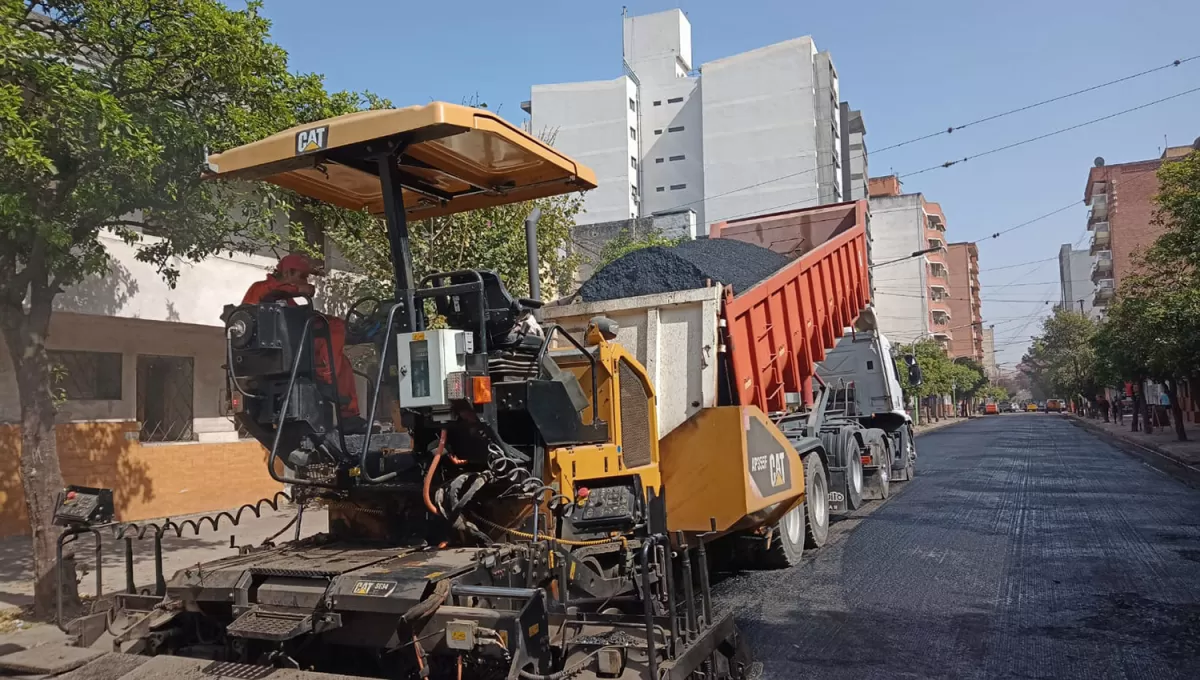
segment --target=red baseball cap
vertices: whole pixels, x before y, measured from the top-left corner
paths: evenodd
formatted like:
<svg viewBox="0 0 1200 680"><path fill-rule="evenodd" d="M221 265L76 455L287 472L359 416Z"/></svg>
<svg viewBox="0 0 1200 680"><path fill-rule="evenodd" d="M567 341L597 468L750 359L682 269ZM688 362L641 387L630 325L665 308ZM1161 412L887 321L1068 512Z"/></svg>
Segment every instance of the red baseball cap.
<svg viewBox="0 0 1200 680"><path fill-rule="evenodd" d="M302 254L294 253L285 256L279 260L278 267L279 271L295 270L304 274L321 274L319 267L314 264L310 258Z"/></svg>

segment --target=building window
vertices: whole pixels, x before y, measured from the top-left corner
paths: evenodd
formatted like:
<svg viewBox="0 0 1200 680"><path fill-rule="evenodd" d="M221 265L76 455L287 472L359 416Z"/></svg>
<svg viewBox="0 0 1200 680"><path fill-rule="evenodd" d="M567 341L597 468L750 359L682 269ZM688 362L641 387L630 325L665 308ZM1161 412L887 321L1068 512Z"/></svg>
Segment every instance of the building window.
<svg viewBox="0 0 1200 680"><path fill-rule="evenodd" d="M858 151L864 149L864 145L861 143L850 144L850 150L854 151Z"/></svg>
<svg viewBox="0 0 1200 680"><path fill-rule="evenodd" d="M192 357L182 357L139 355L137 359L137 416L141 424L140 440L144 442L168 442L189 441L193 439L193 429L194 361Z"/></svg>
<svg viewBox="0 0 1200 680"><path fill-rule="evenodd" d="M680 103L684 100L683 99L682 97L676 97L672 98L668 98L667 103Z"/></svg>
<svg viewBox="0 0 1200 680"><path fill-rule="evenodd" d="M629 106L631 111L636 112L637 108L636 107L636 103L634 99L630 97L629 102Z"/></svg>
<svg viewBox="0 0 1200 680"><path fill-rule="evenodd" d="M665 191L665 187L661 186L657 186L659 187L656 187L656 192L663 192Z"/></svg>
<svg viewBox="0 0 1200 680"><path fill-rule="evenodd" d="M660 157L655 159L655 163L657 164L664 163L665 159Z"/></svg>
<svg viewBox="0 0 1200 680"><path fill-rule="evenodd" d="M636 157L632 156L631 157L631 167L636 170L637 168L637 161Z"/></svg>
<svg viewBox="0 0 1200 680"><path fill-rule="evenodd" d="M670 162L671 161L680 161L685 160L685 155L676 155L674 156L669 157Z"/></svg>
<svg viewBox="0 0 1200 680"><path fill-rule="evenodd" d="M629 128L632 141L637 139L636 130L633 126Z"/></svg>
<svg viewBox="0 0 1200 680"><path fill-rule="evenodd" d="M672 191L686 189L687 185L685 184L674 184L669 186Z"/></svg>
<svg viewBox="0 0 1200 680"><path fill-rule="evenodd" d="M661 135L663 132L663 130L661 129L655 129L654 132L655 135Z"/></svg>
<svg viewBox="0 0 1200 680"><path fill-rule="evenodd" d="M862 180L864 176L863 174L859 173L852 173L851 175L851 179L854 180Z"/></svg>
<svg viewBox="0 0 1200 680"><path fill-rule="evenodd" d="M662 102L661 100L654 100L653 102L653 106L661 106Z"/></svg>
<svg viewBox="0 0 1200 680"><path fill-rule="evenodd" d="M669 132L680 132L684 130L684 126L676 126L674 127L668 127L667 130Z"/></svg>
<svg viewBox="0 0 1200 680"><path fill-rule="evenodd" d="M59 397L68 401L117 400L122 399L122 355L118 353L79 351L48 350L47 354L51 365L52 379L53 386Z"/></svg>

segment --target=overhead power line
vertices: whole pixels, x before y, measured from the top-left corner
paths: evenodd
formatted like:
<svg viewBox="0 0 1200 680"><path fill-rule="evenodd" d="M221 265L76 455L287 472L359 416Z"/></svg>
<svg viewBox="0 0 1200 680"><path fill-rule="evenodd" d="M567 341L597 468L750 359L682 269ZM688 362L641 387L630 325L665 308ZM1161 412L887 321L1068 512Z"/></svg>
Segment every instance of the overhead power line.
<svg viewBox="0 0 1200 680"><path fill-rule="evenodd" d="M948 168L975 159L1015 148L1120 116L1124 115L1191 94L1200 91L1200 86L1156 100L1080 123L981 152L956 160L948 161L916 171L900 175L901 178L915 176L934 170Z"/></svg>
<svg viewBox="0 0 1200 680"><path fill-rule="evenodd" d="M1164 70L1177 67L1185 63L1195 60L1200 59L1200 55L1179 59L1163 65L1110 81L1046 99L1027 105L984 117L967 123L942 130L878 149L874 153L880 153L943 135L947 135L960 130L1059 101L1148 75Z"/></svg>
<svg viewBox="0 0 1200 680"><path fill-rule="evenodd" d="M1002 118L1117 84L1142 77L1200 59L1200 55L1195 55L1107 82L1066 93L1017 108L990 115L956 126L951 126L945 130L924 135L879 148L873 152L876 156L881 153L980 124ZM816 172L821 169L835 167L837 163L829 163L799 171L778 176L688 202L679 204L663 212L678 210L685 207L702 204L710 200L730 195L776 182ZM759 214L782 208L792 204L757 211L750 214ZM720 218L724 220L736 219L745 215L736 215ZM1164 99L1163 102L1189 93L1184 92ZM1147 107L1161 102L1150 102L1134 109ZM1133 110L1109 115L1107 118L1122 115ZM905 175L919 174L933 168L929 168ZM1003 149L996 149L976 156L994 153ZM1067 131L1059 130L1045 136L1050 136ZM1104 119L1083 123L1079 127ZM964 162L961 160L950 163L955 164ZM947 164L933 167L949 167ZM1033 140L1027 140L1020 143L1028 143ZM707 220L713 222L718 220Z"/></svg>

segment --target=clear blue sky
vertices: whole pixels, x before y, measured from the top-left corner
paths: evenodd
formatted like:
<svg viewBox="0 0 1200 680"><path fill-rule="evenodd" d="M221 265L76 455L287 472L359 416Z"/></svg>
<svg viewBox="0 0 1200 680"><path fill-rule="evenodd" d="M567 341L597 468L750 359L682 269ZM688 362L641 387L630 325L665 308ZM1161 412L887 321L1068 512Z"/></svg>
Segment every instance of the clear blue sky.
<svg viewBox="0 0 1200 680"><path fill-rule="evenodd" d="M869 0L857 3L703 0L625 1L631 16L680 7L692 23L694 65L794 37L812 35L819 49L830 51L841 77L842 97L864 113L869 150L1200 53L1200 3L1193 0L1055 0L994 2ZM327 0L265 0L275 40L290 52L292 69L324 73L331 89L373 90L402 106L438 99L456 102L473 95L514 122L526 117L519 107L533 84L616 78L621 72L621 3L602 0L432 3L389 0L332 3ZM1200 135L1200 92L1010 151L911 178L903 186L943 205L950 241L979 240L984 322L995 324L997 361L1016 363L1059 291L1057 260L1017 267L1010 265L1055 257L1061 243L1083 243L1086 209L1083 205L993 240L988 235L1081 199L1088 169L1097 155L1113 163L1156 157L1164 143L1187 144ZM871 175L912 171L1112 113L1200 86L1200 61L869 158Z"/></svg>

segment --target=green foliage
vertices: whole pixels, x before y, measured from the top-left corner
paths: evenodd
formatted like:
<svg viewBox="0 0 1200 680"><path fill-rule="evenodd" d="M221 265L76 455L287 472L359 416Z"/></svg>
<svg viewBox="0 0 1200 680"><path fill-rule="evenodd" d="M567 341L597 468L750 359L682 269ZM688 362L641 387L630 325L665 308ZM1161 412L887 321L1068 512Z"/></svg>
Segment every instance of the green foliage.
<svg viewBox="0 0 1200 680"><path fill-rule="evenodd" d="M975 396L978 399L988 400L998 402L1007 401L1011 398L1007 389L999 385L995 385L989 384L979 389Z"/></svg>
<svg viewBox="0 0 1200 680"><path fill-rule="evenodd" d="M661 230L655 229L643 235L636 236L627 229L623 229L617 236L602 247L596 267L598 269L623 256L636 250L655 246L672 247L678 245L684 241L684 237L671 238L664 235Z"/></svg>
<svg viewBox="0 0 1200 680"><path fill-rule="evenodd" d="M1193 152L1179 160L1163 163L1158 172L1160 187L1157 196L1156 221L1165 231L1148 250L1141 255L1139 273L1124 279L1093 342L1098 378L1106 384L1115 384L1126 380L1138 382L1148 379L1163 382L1200 376L1200 276L1196 267L1200 262L1200 153Z"/></svg>
<svg viewBox="0 0 1200 680"><path fill-rule="evenodd" d="M220 250L239 247L238 235L268 228L273 204L251 188L236 188L200 181L206 150L230 147L277 131L295 102L279 96L294 80L286 71L286 54L267 40L268 22L258 14L258 2L234 12L216 0L108 0L32 2L32 10L18 0L0 0L0 143L0 268L20 274L0 288L10 300L23 295L30 284L52 294L88 276L108 272L108 257L96 236L106 228L138 247L138 259L154 264L172 282L178 273L179 257L195 260Z"/></svg>
<svg viewBox="0 0 1200 680"><path fill-rule="evenodd" d="M417 277L437 272L475 268L496 270L513 295L525 296L529 293L524 222L535 206L542 210L538 225L538 244L543 292L563 294L571 283L580 258L565 253L576 217L582 208L582 196L574 194L483 209L420 221L410 225L414 269ZM393 271L385 225L375 218L322 206L314 210L329 237L358 271L353 275L342 275L341 282L349 295L369 295L385 298L392 297Z"/></svg>
<svg viewBox="0 0 1200 680"><path fill-rule="evenodd" d="M900 370L900 381L906 397L924 397L942 395L953 395L963 398L972 398L987 384L981 365L969 359L963 359L952 361L940 343L932 339L924 339L913 344L896 347L896 360ZM903 369L905 365L901 357L909 353L913 354L922 372L922 385L914 390L908 381L907 371Z"/></svg>
<svg viewBox="0 0 1200 680"><path fill-rule="evenodd" d="M1023 370L1029 375L1032 384L1047 396L1061 398L1072 398L1078 395L1095 396L1100 388L1096 380L1096 354L1093 339L1097 331L1097 324L1093 319L1074 311L1066 309L1056 309L1053 315L1043 320L1041 332L1033 341L1022 361Z"/></svg>

